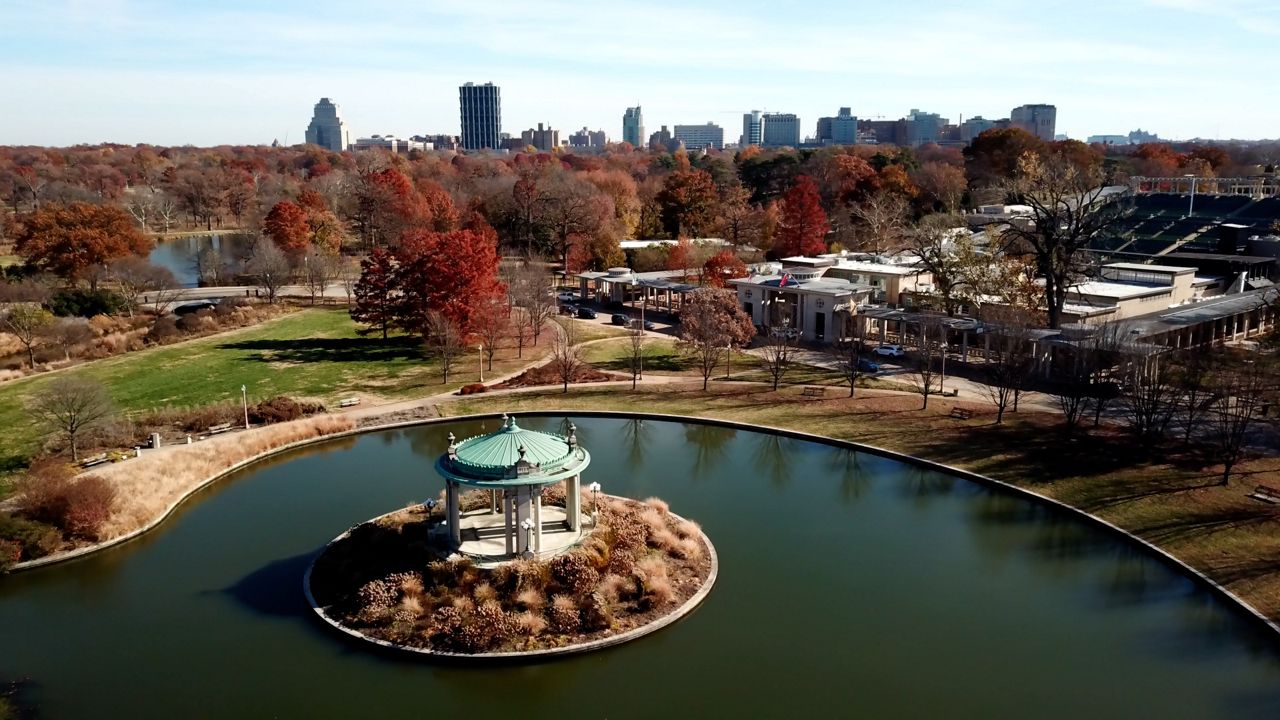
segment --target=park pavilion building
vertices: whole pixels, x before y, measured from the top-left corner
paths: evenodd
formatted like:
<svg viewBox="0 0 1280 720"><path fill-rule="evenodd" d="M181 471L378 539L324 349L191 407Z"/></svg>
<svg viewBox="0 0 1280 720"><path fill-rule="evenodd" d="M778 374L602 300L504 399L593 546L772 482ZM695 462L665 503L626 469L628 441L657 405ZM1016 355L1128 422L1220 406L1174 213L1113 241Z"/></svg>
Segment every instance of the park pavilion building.
<svg viewBox="0 0 1280 720"><path fill-rule="evenodd" d="M446 480L445 511L450 541L457 550L482 562L555 555L576 545L582 534L581 473L590 463L590 453L578 444L575 427L570 423L565 435L521 429L512 417L504 416L502 426L495 432L458 441L450 432L448 450L436 461L436 471ZM543 505L543 490L558 483L564 484L565 504L564 508ZM488 491L488 503L463 510L463 487Z"/></svg>

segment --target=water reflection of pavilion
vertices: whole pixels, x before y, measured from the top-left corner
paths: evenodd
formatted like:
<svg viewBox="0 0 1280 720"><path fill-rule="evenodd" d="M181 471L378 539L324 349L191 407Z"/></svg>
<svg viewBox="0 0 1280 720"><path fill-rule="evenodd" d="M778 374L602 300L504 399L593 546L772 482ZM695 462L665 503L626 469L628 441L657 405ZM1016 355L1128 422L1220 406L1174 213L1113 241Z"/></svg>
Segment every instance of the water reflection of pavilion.
<svg viewBox="0 0 1280 720"><path fill-rule="evenodd" d="M436 461L436 470L446 480L446 515L450 541L461 553L488 561L555 554L576 545L582 534L581 473L590 463L590 454L578 444L575 427L570 424L565 435L521 429L512 418L504 417L503 425L495 432L458 441L450 432L448 450ZM486 507L463 510L461 494L463 486L488 491L490 500ZM566 507L543 505L543 489L563 483Z"/></svg>

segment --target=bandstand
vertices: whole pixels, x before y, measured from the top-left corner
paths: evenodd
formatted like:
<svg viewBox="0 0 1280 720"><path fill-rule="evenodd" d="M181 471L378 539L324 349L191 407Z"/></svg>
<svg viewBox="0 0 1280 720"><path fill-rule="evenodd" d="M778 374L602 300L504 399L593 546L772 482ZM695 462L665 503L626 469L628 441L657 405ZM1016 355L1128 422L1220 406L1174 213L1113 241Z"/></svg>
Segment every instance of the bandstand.
<svg viewBox="0 0 1280 720"><path fill-rule="evenodd" d="M590 454L578 444L575 425L569 424L566 435L521 429L512 417L504 416L502 427L495 432L458 441L450 432L448 450L436 461L436 470L446 481L445 512L450 542L461 553L486 562L553 555L573 547L582 536L581 473L590 463ZM489 492L487 507L462 509L462 489L466 487ZM564 485L565 507L543 505L543 490L560 482Z"/></svg>

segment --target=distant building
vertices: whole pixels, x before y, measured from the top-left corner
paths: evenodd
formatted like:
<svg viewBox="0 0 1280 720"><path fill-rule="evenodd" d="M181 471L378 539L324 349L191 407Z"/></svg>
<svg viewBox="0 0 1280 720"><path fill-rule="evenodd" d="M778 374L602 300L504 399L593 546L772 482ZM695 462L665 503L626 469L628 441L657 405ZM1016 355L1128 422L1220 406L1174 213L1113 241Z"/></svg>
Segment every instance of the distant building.
<svg viewBox="0 0 1280 720"><path fill-rule="evenodd" d="M407 154L413 150L423 151L433 149L432 145L419 140L398 138L393 135L374 135L368 138L358 138L354 146L355 150L360 151L374 149L381 149L400 154Z"/></svg>
<svg viewBox="0 0 1280 720"><path fill-rule="evenodd" d="M1021 105L1011 111L1010 120L1013 126L1018 127L1046 141L1054 141L1056 133L1056 106L1044 104Z"/></svg>
<svg viewBox="0 0 1280 720"><path fill-rule="evenodd" d="M864 140L870 138L874 140L874 144L889 144L904 146L908 144L908 122L905 118L897 120L862 120L858 122L859 133L864 135Z"/></svg>
<svg viewBox="0 0 1280 720"><path fill-rule="evenodd" d="M739 140L739 147L745 147L751 145L759 145L763 144L763 121L761 111L754 110L743 115L743 127L742 134Z"/></svg>
<svg viewBox="0 0 1280 720"><path fill-rule="evenodd" d="M975 116L963 121L960 126L960 140L966 144L972 143L975 138L983 132L996 127L996 121L987 119L980 116Z"/></svg>
<svg viewBox="0 0 1280 720"><path fill-rule="evenodd" d="M323 147L334 152L341 152L347 149L350 144L349 132L339 114L339 106L331 102L329 98L324 97L314 106L313 117L305 133L306 143Z"/></svg>
<svg viewBox="0 0 1280 720"><path fill-rule="evenodd" d="M906 144L915 147L931 143L939 142L943 127L950 122L938 114L925 112L913 108L910 113L905 119L907 123L907 133Z"/></svg>
<svg viewBox="0 0 1280 720"><path fill-rule="evenodd" d="M1160 140L1157 134L1151 133L1138 129L1129 133L1128 136L1130 144L1142 144L1146 143L1159 142Z"/></svg>
<svg viewBox="0 0 1280 720"><path fill-rule="evenodd" d="M439 134L426 136L416 135L410 137L411 141L421 142L433 149L443 151L455 151L459 149L460 145L460 137L452 135Z"/></svg>
<svg viewBox="0 0 1280 720"><path fill-rule="evenodd" d="M663 149L670 150L673 146L674 142L672 134L666 125L662 125L659 131L652 133L648 139L648 146L654 150Z"/></svg>
<svg viewBox="0 0 1280 720"><path fill-rule="evenodd" d="M464 150L496 149L500 147L501 121L500 88L490 83L479 85L469 82L459 88L461 131L461 143Z"/></svg>
<svg viewBox="0 0 1280 720"><path fill-rule="evenodd" d="M793 113L766 113L761 118L763 123L762 138L762 145L766 147L797 147L800 143L800 119Z"/></svg>
<svg viewBox="0 0 1280 720"><path fill-rule="evenodd" d="M690 149L697 149L710 147L718 150L723 148L724 142L724 129L710 121L703 125L675 125L673 139Z"/></svg>
<svg viewBox="0 0 1280 720"><path fill-rule="evenodd" d="M558 147L560 143L559 138L559 131L551 128L549 126L544 129L544 125L540 122L536 129L529 129L522 132L521 139L525 146L532 146L540 151L549 152Z"/></svg>
<svg viewBox="0 0 1280 720"><path fill-rule="evenodd" d="M857 144L858 119L851 114L851 108L841 107L835 117L823 117L818 120L816 138L818 144L839 145Z"/></svg>
<svg viewBox="0 0 1280 720"><path fill-rule="evenodd" d="M628 107L624 113L623 120L623 141L629 143L634 147L639 148L643 148L645 137L643 119L640 105L633 107Z"/></svg>
<svg viewBox="0 0 1280 720"><path fill-rule="evenodd" d="M607 138L604 130L596 131L589 131L585 126L581 130L569 135L568 141L570 146L576 148L602 148L607 142Z"/></svg>

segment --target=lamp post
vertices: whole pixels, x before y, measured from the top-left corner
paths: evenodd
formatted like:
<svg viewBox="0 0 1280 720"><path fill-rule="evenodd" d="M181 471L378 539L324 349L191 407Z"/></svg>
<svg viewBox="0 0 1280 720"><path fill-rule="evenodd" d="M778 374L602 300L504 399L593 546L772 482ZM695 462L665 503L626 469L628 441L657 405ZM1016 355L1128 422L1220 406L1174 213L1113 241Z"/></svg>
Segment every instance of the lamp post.
<svg viewBox="0 0 1280 720"><path fill-rule="evenodd" d="M732 343L728 343L726 347L727 352L726 359L726 372L725 379L729 381L731 374L731 367L732 347Z"/></svg>
<svg viewBox="0 0 1280 720"><path fill-rule="evenodd" d="M477 347L479 355L479 382L484 383L484 345L480 343Z"/></svg>
<svg viewBox="0 0 1280 720"><path fill-rule="evenodd" d="M593 528L598 524L598 497L601 487L598 482L593 482L587 487L592 492L593 500L592 518Z"/></svg>
<svg viewBox="0 0 1280 720"><path fill-rule="evenodd" d="M244 417L244 425L246 430L250 428L247 401L247 386L242 384L241 388L242 394L242 401Z"/></svg>
<svg viewBox="0 0 1280 720"><path fill-rule="evenodd" d="M1193 174L1187 174L1183 176L1185 177L1191 178L1191 182L1188 217L1192 217L1194 214L1194 201L1198 177Z"/></svg>
<svg viewBox="0 0 1280 720"><path fill-rule="evenodd" d="M523 555L527 558L533 557L533 532L535 525L531 519L527 518L521 522L520 526L526 533L526 551Z"/></svg>
<svg viewBox="0 0 1280 720"><path fill-rule="evenodd" d="M438 501L433 498L429 498L423 503L427 510L427 530L429 538L434 529L432 526L432 517L434 509L438 506Z"/></svg>

